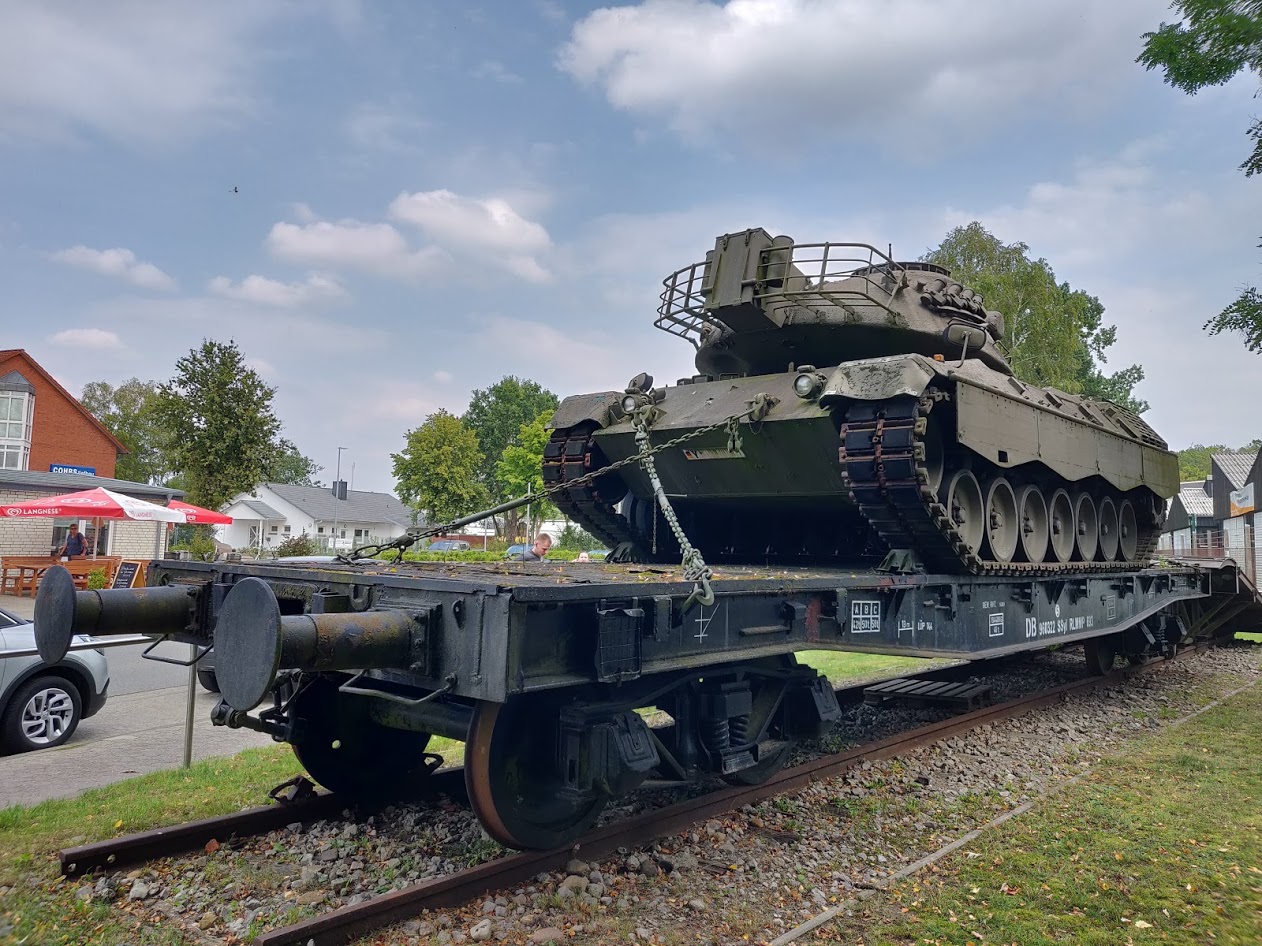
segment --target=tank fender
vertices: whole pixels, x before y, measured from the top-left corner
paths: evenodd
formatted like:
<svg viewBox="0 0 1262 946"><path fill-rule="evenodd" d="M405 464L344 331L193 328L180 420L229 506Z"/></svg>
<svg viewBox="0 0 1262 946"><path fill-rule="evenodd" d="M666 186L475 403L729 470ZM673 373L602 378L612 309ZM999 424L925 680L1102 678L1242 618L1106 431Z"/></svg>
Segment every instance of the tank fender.
<svg viewBox="0 0 1262 946"><path fill-rule="evenodd" d="M910 354L845 363L834 369L820 398L821 406L828 407L839 400L876 401L889 399L900 395L919 396L925 391L933 377L938 373L934 362L920 355Z"/></svg>
<svg viewBox="0 0 1262 946"><path fill-rule="evenodd" d="M618 405L624 395L618 392L603 392L594 394L574 395L563 400L546 426L550 429L564 429L573 427L588 421L595 421L600 428L608 426L611 421L611 408Z"/></svg>

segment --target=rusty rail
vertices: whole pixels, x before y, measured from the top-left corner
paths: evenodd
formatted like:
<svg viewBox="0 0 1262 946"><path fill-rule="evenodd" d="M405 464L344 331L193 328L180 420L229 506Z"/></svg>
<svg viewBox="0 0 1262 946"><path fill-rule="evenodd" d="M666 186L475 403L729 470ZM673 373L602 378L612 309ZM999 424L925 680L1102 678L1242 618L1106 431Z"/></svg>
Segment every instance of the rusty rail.
<svg viewBox="0 0 1262 946"><path fill-rule="evenodd" d="M759 786L727 788L601 827L572 846L554 851L517 853L462 871L413 885L354 906L343 907L320 916L262 933L252 942L257 946L341 946L377 929L412 917L424 910L461 905L481 895L510 887L543 872L559 868L578 853L589 859L603 858L621 847L639 847L711 817L844 773L864 761L883 759L970 730L985 723L1004 720L1054 703L1069 695L1116 683L1165 661L1159 657L1138 666L1057 686L1026 697L968 713L787 769ZM1198 647L1179 652L1175 660L1204 649Z"/></svg>

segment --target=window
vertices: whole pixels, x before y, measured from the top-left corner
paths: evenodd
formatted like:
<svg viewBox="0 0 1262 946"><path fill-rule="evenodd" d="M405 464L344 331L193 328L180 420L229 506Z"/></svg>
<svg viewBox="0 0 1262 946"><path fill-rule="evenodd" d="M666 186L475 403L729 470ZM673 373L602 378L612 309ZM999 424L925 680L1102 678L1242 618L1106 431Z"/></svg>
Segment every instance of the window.
<svg viewBox="0 0 1262 946"><path fill-rule="evenodd" d="M270 532L272 533L276 533L279 531L279 527L276 525L271 525L270 528Z"/></svg>
<svg viewBox="0 0 1262 946"><path fill-rule="evenodd" d="M325 527L323 526L319 526L318 529L318 534L324 535L325 531Z"/></svg>
<svg viewBox="0 0 1262 946"><path fill-rule="evenodd" d="M286 535L291 533L291 526L287 524L283 527L283 531Z"/></svg>
<svg viewBox="0 0 1262 946"><path fill-rule="evenodd" d="M0 390L0 469L28 470L34 403L34 394Z"/></svg>

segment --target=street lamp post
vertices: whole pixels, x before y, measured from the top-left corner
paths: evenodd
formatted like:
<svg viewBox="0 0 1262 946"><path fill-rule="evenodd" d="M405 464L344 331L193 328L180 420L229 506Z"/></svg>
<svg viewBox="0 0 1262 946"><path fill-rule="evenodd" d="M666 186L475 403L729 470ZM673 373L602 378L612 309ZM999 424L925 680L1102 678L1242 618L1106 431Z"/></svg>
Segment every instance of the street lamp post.
<svg viewBox="0 0 1262 946"><path fill-rule="evenodd" d="M339 492L341 453L349 448L340 445L337 449L337 468L333 489L333 493L335 497L335 516L333 524L333 551L337 553L339 535L338 534L338 520L337 516L338 508L336 503L340 498Z"/></svg>

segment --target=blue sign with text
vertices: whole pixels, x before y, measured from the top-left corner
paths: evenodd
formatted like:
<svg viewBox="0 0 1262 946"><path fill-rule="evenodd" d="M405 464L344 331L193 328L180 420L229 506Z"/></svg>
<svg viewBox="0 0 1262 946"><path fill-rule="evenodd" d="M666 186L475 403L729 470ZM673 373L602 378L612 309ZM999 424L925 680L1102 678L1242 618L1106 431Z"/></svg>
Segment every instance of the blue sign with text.
<svg viewBox="0 0 1262 946"><path fill-rule="evenodd" d="M49 469L50 472L59 473L65 473L87 475L95 476L95 468L65 464L51 463Z"/></svg>

